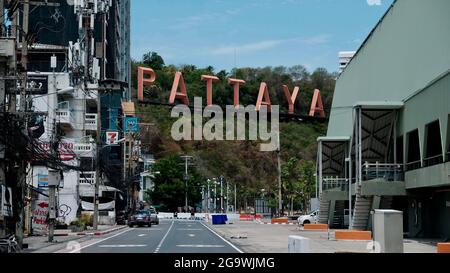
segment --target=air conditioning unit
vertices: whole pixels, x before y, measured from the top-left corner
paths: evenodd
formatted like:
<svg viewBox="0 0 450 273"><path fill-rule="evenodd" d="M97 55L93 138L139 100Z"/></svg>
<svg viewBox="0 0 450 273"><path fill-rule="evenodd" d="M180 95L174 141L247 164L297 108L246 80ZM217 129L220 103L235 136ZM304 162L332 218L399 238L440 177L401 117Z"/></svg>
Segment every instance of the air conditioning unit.
<svg viewBox="0 0 450 273"><path fill-rule="evenodd" d="M0 56L3 57L10 57L14 56L15 52L15 41L12 39L1 39L0 42Z"/></svg>
<svg viewBox="0 0 450 273"><path fill-rule="evenodd" d="M7 217L11 217L13 216L12 197L12 192L11 188L1 185L0 188L0 216Z"/></svg>

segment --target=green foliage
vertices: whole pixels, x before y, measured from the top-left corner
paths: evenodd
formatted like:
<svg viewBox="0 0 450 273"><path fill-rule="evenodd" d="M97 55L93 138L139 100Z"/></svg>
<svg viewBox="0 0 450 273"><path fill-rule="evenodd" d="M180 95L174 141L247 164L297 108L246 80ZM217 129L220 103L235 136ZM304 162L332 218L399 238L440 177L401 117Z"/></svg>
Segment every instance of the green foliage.
<svg viewBox="0 0 450 273"><path fill-rule="evenodd" d="M154 165L153 170L161 173L155 175L154 184L154 189L148 192L154 205L160 205L164 209L171 211L175 211L179 207L184 206L185 194L184 168L183 163L180 157L176 155L170 156L160 160ZM188 184L188 200L190 206L195 207L197 203L201 201L201 186L204 180L196 170L197 169L191 167L188 171L189 175Z"/></svg>

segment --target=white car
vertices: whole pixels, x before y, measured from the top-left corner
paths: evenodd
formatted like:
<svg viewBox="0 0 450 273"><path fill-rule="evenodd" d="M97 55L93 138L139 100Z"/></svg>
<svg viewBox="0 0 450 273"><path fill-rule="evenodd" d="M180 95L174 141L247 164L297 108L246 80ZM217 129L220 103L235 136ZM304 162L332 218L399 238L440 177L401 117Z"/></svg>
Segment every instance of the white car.
<svg viewBox="0 0 450 273"><path fill-rule="evenodd" d="M317 223L318 219L318 211L315 211L310 214L301 216L297 219L299 225L312 224L313 224Z"/></svg>

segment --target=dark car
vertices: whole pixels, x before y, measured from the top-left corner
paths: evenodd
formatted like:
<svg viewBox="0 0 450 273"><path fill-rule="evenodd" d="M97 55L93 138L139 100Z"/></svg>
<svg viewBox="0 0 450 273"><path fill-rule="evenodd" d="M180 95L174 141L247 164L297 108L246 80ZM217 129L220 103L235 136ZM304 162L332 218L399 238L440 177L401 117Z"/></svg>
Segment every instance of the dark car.
<svg viewBox="0 0 450 273"><path fill-rule="evenodd" d="M149 211L147 210L140 210L131 216L129 221L128 224L131 228L132 227L136 225L140 226L145 226L151 227L152 223L151 215Z"/></svg>

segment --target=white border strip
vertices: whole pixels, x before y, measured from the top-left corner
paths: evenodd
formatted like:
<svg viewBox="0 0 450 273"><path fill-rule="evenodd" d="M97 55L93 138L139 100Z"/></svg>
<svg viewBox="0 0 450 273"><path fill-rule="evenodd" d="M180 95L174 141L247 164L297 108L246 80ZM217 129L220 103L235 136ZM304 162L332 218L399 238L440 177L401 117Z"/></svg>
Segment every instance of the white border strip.
<svg viewBox="0 0 450 273"><path fill-rule="evenodd" d="M210 231L221 239L232 247L241 254L245 253L244 252L235 246L220 235L213 230L203 223L202 222L200 223L204 226Z"/></svg>

